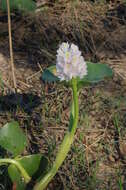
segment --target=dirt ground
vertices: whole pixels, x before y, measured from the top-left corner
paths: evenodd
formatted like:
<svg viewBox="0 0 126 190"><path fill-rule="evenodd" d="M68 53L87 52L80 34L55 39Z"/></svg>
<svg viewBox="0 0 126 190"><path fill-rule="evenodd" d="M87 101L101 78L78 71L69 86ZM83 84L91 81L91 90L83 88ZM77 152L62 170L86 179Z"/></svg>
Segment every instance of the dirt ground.
<svg viewBox="0 0 126 190"><path fill-rule="evenodd" d="M122 3L93 3L82 1L75 2L69 1L62 3L57 3L49 7L45 7L34 15L22 15L16 12L12 14L12 28L15 70L18 92L15 96L13 92L13 85L9 62L9 50L7 26L7 17L5 13L0 12L0 74L1 78L0 87L0 126L2 127L5 123L14 119L18 121L28 138L29 145L25 151L24 155L41 152L48 157L51 164L55 157L56 151L63 138L69 122L69 111L71 100L71 90L58 84L46 84L41 78L44 69L50 65L55 64L58 45L64 41L72 42L78 45L85 59L95 63L99 62L108 64L113 69L114 73L113 79L108 80L99 84L81 90L79 99L80 105L80 119L74 143L67 158L57 174L47 189L52 190L92 190L96 189L101 190L111 190L126 189L126 100L126 8L126 4ZM2 176L8 172L2 167L0 175L0 183L2 189L11 190L11 183Z"/></svg>

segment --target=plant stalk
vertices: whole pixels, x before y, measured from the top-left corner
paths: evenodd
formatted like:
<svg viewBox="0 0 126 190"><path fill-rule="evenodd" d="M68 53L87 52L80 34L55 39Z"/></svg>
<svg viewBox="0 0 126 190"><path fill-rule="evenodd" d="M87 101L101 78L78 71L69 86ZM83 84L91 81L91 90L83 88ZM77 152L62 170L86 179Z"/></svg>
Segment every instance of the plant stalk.
<svg viewBox="0 0 126 190"><path fill-rule="evenodd" d="M10 158L6 159L7 158L3 159L0 159L0 165L5 165L9 163L10 164L14 164L20 172L24 179L27 184L31 179L31 178L26 171L21 165L19 162L13 159L8 159Z"/></svg>
<svg viewBox="0 0 126 190"><path fill-rule="evenodd" d="M48 184L56 174L59 168L62 164L66 157L70 149L72 142L73 144L74 136L75 132L77 127L79 114L78 100L77 83L76 79L73 78L72 81L73 98L73 113L72 111L73 117L73 124L71 130L69 130L66 134L57 154L56 159L51 169L38 183L34 186L34 190L44 190L47 186Z"/></svg>
<svg viewBox="0 0 126 190"><path fill-rule="evenodd" d="M12 73L13 84L14 86L14 90L16 93L17 87L15 74L14 61L13 52L12 39L11 24L10 9L10 5L9 0L6 0L7 4L8 18L8 25L9 39L10 54L10 61Z"/></svg>

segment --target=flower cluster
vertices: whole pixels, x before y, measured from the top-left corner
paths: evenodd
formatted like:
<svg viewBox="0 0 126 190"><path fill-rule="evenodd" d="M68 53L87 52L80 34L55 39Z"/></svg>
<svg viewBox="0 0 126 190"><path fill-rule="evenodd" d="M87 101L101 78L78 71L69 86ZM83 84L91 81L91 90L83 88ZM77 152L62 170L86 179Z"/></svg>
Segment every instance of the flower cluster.
<svg viewBox="0 0 126 190"><path fill-rule="evenodd" d="M66 80L67 81L72 79L73 78L79 77L82 78L86 75L87 75L87 67L86 62L85 62L83 57L82 57L81 53L76 45L67 43L63 42L65 43L62 43L57 51L57 59L56 66L57 74L61 81L64 80Z"/></svg>

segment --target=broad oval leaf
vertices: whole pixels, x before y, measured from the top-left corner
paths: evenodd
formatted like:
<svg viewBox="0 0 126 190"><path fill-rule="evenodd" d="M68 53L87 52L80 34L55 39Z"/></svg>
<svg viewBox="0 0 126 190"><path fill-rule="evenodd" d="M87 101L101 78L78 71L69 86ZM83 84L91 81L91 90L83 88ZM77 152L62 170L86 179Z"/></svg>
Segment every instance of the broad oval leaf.
<svg viewBox="0 0 126 190"><path fill-rule="evenodd" d="M50 82L48 83L52 82L55 82L60 81L58 77L57 76L56 70L56 66L54 65L49 67L43 72L42 76L42 80L46 82Z"/></svg>
<svg viewBox="0 0 126 190"><path fill-rule="evenodd" d="M32 0L12 0L8 1L10 2L10 9L12 10L16 10L14 9L20 10L25 12L34 11L36 8L36 3ZM1 0L0 6L4 12L5 11L7 10L7 4L6 0Z"/></svg>
<svg viewBox="0 0 126 190"><path fill-rule="evenodd" d="M95 64L91 62L87 62L87 67L88 73L85 77L81 79L80 78L76 79L78 80L78 88L81 88L79 87L87 85L91 84L94 84L104 80L105 79L110 78L114 75L113 74L112 70L108 65L99 63Z"/></svg>
<svg viewBox="0 0 126 190"><path fill-rule="evenodd" d="M34 176L34 179L38 178L39 175L40 177L40 172L42 175L42 171L45 172L47 168L48 162L47 158L40 154L34 154L32 155L26 156L19 158L15 159L18 161L31 177ZM8 172L11 179L14 184L15 182L16 188L18 190L24 190L26 186L26 185L20 173L16 167L12 163L8 168Z"/></svg>
<svg viewBox="0 0 126 190"><path fill-rule="evenodd" d="M24 134L20 128L18 123L14 121L6 124L1 128L0 129L0 144L3 148L7 150L13 154L13 156L16 156L22 153L27 144L26 138Z"/></svg>
<svg viewBox="0 0 126 190"><path fill-rule="evenodd" d="M77 78L78 84L79 87L85 85L93 84L104 80L105 78L109 78L112 77L113 73L111 68L108 65L99 63L95 64L90 62L87 62L87 67L88 73L83 79ZM59 81L59 77L58 79L56 71L56 66L52 66L48 68L47 68L44 72L42 76L42 79L47 82L55 82Z"/></svg>

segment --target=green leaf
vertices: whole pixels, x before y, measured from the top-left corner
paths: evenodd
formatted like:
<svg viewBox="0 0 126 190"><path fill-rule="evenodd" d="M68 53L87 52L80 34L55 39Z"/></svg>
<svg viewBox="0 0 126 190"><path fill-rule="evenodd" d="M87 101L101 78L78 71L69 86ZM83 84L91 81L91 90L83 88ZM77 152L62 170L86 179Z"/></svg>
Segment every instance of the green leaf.
<svg viewBox="0 0 126 190"><path fill-rule="evenodd" d="M87 68L88 72L87 76L84 77L84 80L86 80L91 83L95 83L103 80L106 78L112 77L113 75L112 69L108 66L109 65L99 63L95 64L90 62L87 62Z"/></svg>
<svg viewBox="0 0 126 190"><path fill-rule="evenodd" d="M44 71L42 75L42 80L44 80L46 82L55 82L59 81L59 79L56 75L56 66L54 65L52 66L51 66Z"/></svg>
<svg viewBox="0 0 126 190"><path fill-rule="evenodd" d="M95 64L90 62L87 62L87 66L88 74L82 79L81 80L78 76L78 87L80 87L85 85L94 84L99 82L102 81L107 78L111 78L113 75L112 69L108 66L109 65L99 63Z"/></svg>
<svg viewBox="0 0 126 190"><path fill-rule="evenodd" d="M12 10L16 10L14 9L20 10L25 12L34 11L36 8L36 3L32 0L10 0L10 9ZM6 0L1 0L1 2L0 6L2 9L2 10L6 11L7 9L7 5Z"/></svg>
<svg viewBox="0 0 126 190"><path fill-rule="evenodd" d="M47 167L48 162L47 158L43 156L40 154L36 154L32 155L26 156L16 159L22 166L31 177L34 175L34 179L38 178L39 175L40 177L40 173L45 172ZM24 190L26 185L20 173L16 167L12 163L8 168L8 172L11 179L13 183L16 183L17 190Z"/></svg>
<svg viewBox="0 0 126 190"><path fill-rule="evenodd" d="M87 62L87 67L88 73L83 79L77 78L78 84L78 88L84 85L87 85L96 83L102 81L106 78L108 78L112 77L113 73L111 68L108 65L99 63L95 64L90 62ZM47 68L44 72L42 76L42 79L47 82L55 82L59 81L59 77L58 79L56 71L56 66L52 66L48 68ZM65 82L66 84L68 83L66 82Z"/></svg>
<svg viewBox="0 0 126 190"><path fill-rule="evenodd" d="M13 156L16 156L22 153L24 149L27 144L26 138L24 134L20 128L18 123L14 121L9 123L8 123L3 126L0 130L0 144L3 148L7 150L13 154Z"/></svg>
<svg viewBox="0 0 126 190"><path fill-rule="evenodd" d="M32 154L34 155L25 156L21 158L15 159L20 163L30 176L34 176L33 175L37 170L39 170L39 167L44 170L45 170L45 168L47 165L47 158L43 156L40 154ZM44 164L44 165L41 164L45 163Z"/></svg>

